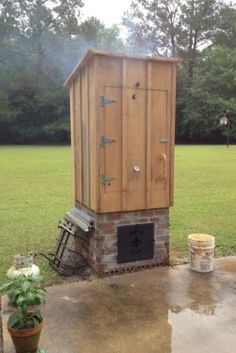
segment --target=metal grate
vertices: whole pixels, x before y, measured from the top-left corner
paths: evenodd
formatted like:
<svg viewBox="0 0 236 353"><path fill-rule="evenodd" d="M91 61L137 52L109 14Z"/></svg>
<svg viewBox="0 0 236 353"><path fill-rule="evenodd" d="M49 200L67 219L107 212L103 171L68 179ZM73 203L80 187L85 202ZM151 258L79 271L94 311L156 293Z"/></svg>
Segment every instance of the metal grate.
<svg viewBox="0 0 236 353"><path fill-rule="evenodd" d="M75 237L79 237L81 231L86 233L91 231L94 227L93 223L93 219L88 216L81 211L74 208L66 213L64 217L59 223L58 228L60 228L60 231L55 249L50 260L51 265L55 268L57 272L63 275L68 276L72 275L81 265L83 266L85 265L79 253L75 251L74 244L75 246L74 239Z"/></svg>
<svg viewBox="0 0 236 353"><path fill-rule="evenodd" d="M144 224L137 224L133 225L119 226L117 230L118 232L118 263L143 260L149 259L153 258L154 254L154 223L146 223Z"/></svg>

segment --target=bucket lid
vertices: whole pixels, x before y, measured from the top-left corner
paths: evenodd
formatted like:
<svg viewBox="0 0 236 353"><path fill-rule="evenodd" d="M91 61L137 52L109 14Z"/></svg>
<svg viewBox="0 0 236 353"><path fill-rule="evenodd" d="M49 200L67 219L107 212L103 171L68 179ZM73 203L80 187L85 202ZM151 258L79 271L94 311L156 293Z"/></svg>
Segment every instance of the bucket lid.
<svg viewBox="0 0 236 353"><path fill-rule="evenodd" d="M208 234L196 233L194 234L192 234L188 236L189 241L190 240L202 242L207 241L214 241L214 236Z"/></svg>

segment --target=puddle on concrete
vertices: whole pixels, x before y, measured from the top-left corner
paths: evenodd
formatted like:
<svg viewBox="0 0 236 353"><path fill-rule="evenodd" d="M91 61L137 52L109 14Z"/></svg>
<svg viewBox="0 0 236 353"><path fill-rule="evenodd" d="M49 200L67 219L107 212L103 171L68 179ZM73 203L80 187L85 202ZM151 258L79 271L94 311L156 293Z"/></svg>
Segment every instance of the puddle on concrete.
<svg viewBox="0 0 236 353"><path fill-rule="evenodd" d="M171 310L168 311L168 322L171 328L171 336L170 334L171 348L168 353L200 353L218 352L221 353L230 353L235 346L236 342L235 336L236 332L235 330L236 318L228 306L223 303L211 306L199 306L197 311L187 308L183 309L178 312Z"/></svg>
<svg viewBox="0 0 236 353"><path fill-rule="evenodd" d="M218 269L225 272L229 272L236 273L236 265L235 256L228 256L230 257L221 258L217 259L216 266L215 266L218 271Z"/></svg>
<svg viewBox="0 0 236 353"><path fill-rule="evenodd" d="M236 344L236 312L235 308L236 298L236 273L217 270L209 274L192 273L186 266L175 269L162 268L103 279L88 283L84 282L59 287L49 288L47 304L44 311L47 327L43 333L41 343L50 353L183 353L232 353ZM12 353L11 346L8 341L8 346L5 353ZM58 327L63 327L63 335L58 335Z"/></svg>
<svg viewBox="0 0 236 353"><path fill-rule="evenodd" d="M90 330L85 329L83 337L86 341L84 353L134 353L211 353L215 352L224 353L232 353L232 347L236 345L236 315L232 309L235 305L236 298L232 288L234 277L218 275L217 272L213 274L201 274L182 269L181 271L176 270L160 270L157 277L154 272L146 272L142 274L128 275L122 278L116 276L116 286L106 278L104 288L96 293L96 303L93 295L90 304L90 311L83 310L83 319ZM88 319L90 314L96 312L92 321ZM100 348L96 350L92 349L95 344ZM83 308L82 301L79 308ZM87 317L85 312L90 313Z"/></svg>

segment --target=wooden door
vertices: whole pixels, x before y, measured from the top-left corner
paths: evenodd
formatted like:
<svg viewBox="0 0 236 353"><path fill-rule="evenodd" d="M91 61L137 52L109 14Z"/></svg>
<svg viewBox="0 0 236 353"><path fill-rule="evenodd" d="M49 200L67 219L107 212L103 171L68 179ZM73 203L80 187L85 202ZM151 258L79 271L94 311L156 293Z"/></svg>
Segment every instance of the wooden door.
<svg viewBox="0 0 236 353"><path fill-rule="evenodd" d="M149 90L130 88L105 87L103 91L104 96L115 101L114 103L106 104L100 107L100 137L101 141L100 148L100 174L101 178L100 209L101 212L108 212L169 207L170 159L170 125L171 111L169 105L168 91L163 90Z"/></svg>

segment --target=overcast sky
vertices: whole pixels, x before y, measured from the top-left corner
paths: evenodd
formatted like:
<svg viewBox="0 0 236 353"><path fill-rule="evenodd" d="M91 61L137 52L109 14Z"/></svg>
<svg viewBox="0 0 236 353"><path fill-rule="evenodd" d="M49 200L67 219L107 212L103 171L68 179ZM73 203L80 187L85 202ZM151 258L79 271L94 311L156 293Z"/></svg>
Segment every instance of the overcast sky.
<svg viewBox="0 0 236 353"><path fill-rule="evenodd" d="M132 1L133 0L84 0L84 4L83 11L85 17L89 17L93 16L98 18L99 19L108 27L114 24L121 24L122 20L123 13L128 10ZM223 0L224 2L228 3L231 1L229 0ZM233 4L234 2L235 4L236 0L231 0Z"/></svg>
<svg viewBox="0 0 236 353"><path fill-rule="evenodd" d="M122 20L122 18L124 11L128 10L129 7L132 1L133 0L84 0L84 4L83 11L85 17L89 17L93 16L96 17L102 21L108 27L114 24L120 24Z"/></svg>

